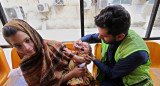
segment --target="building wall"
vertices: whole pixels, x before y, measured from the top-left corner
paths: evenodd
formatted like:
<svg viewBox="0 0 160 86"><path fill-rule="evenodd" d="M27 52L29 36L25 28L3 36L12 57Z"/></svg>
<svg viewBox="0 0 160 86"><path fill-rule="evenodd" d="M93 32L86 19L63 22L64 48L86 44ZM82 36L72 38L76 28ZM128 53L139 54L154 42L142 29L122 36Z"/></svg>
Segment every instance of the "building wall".
<svg viewBox="0 0 160 86"><path fill-rule="evenodd" d="M36 29L42 29L42 27L45 27L47 29L66 28L80 28L80 4L79 0L64 0L65 4L64 6L55 6L54 4L54 0L15 0L2 0L2 4L3 8L7 7L18 6L22 6L24 10L26 17L24 20L26 20L30 25ZM141 26L145 26L148 22L149 16L150 16L153 5L149 5L143 0L134 0L131 5L123 5L129 12L131 14L132 22L132 26L137 26L137 27ZM95 27L94 22L94 17L99 13L101 9L98 8L98 1L96 0L92 0L92 9L90 9L84 10L84 23L86 28L90 28ZM38 3L47 3L49 6L49 12L45 13L42 13L38 11L37 6ZM160 20L159 16L158 15L156 22L159 22ZM160 26L160 24L159 23L155 23L155 26ZM158 13L159 15L159 12Z"/></svg>

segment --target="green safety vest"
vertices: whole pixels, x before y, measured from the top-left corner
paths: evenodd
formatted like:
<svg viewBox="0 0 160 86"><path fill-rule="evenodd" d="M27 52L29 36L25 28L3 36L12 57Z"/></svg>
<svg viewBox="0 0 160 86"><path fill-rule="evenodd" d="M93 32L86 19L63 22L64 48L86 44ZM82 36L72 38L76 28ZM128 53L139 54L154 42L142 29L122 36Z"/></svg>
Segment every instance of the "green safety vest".
<svg viewBox="0 0 160 86"><path fill-rule="evenodd" d="M143 39L132 30L130 30L129 29L128 34L118 47L115 53L115 56L114 57L116 62L118 62L120 59L125 58L131 54L137 51L145 51L149 53L149 50L146 44ZM149 65L151 65L150 59L149 61L148 59L147 63L142 65L138 67L133 71L129 74L125 76L122 77L123 82L125 86L137 85L138 83L138 86L153 86L153 83L150 76L149 71ZM109 44L104 43L102 39L102 47L101 58L101 62L105 64L107 59L107 55L105 53L107 52L109 45ZM105 76L105 74L101 71L98 69L97 72L97 80L100 82L104 80Z"/></svg>

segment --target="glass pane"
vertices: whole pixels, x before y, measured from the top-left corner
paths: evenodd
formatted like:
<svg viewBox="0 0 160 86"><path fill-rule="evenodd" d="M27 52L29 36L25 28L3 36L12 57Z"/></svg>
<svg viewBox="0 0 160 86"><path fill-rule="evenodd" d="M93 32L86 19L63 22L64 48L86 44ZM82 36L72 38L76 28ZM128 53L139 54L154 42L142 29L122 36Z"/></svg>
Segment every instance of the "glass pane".
<svg viewBox="0 0 160 86"><path fill-rule="evenodd" d="M121 4L132 4L132 0L121 0Z"/></svg>
<svg viewBox="0 0 160 86"><path fill-rule="evenodd" d="M149 20L153 6L154 5L148 5L147 3L143 2L144 3L140 2L138 4L124 5L123 5L129 12L131 16L131 25L130 29L131 29L138 33L141 37L145 37L146 32Z"/></svg>
<svg viewBox="0 0 160 86"><path fill-rule="evenodd" d="M115 4L120 4L120 0L112 0L112 2L110 3Z"/></svg>
<svg viewBox="0 0 160 86"><path fill-rule="evenodd" d="M141 37L145 37L146 32L150 16L152 11L153 5L149 5L147 2L149 1L145 1L141 2L140 1L134 2L134 1L132 2L132 0L122 0L126 2L125 3L135 3L130 5L120 4L130 13L131 17L131 24L130 29L132 29L138 33ZM84 12L85 19L84 17L85 29L85 36L88 33L94 33L99 31L97 30L95 25L94 24L94 16L95 16L102 10L99 7L100 2L95 3L99 5L95 5L94 3L96 2L92 2L91 6L93 7L90 9L85 9ZM118 3L121 1L119 0L110 0L112 1L111 6L114 3Z"/></svg>
<svg viewBox="0 0 160 86"><path fill-rule="evenodd" d="M149 0L148 4L154 4L154 0Z"/></svg>
<svg viewBox="0 0 160 86"><path fill-rule="evenodd" d="M8 44L4 39L2 33L2 29L3 25L0 19L0 45L4 45Z"/></svg>
<svg viewBox="0 0 160 86"><path fill-rule="evenodd" d="M3 26L2 22L1 21L0 19L0 28L4 27ZM2 30L3 29L0 29L0 33Z"/></svg>
<svg viewBox="0 0 160 86"><path fill-rule="evenodd" d="M10 20L14 18L17 18L22 19L29 23L32 27L36 29L44 39L54 40L61 41L72 41L77 39L81 36L80 23L80 1L78 0L29 0L31 1L25 0L24 1L18 0L2 0L2 5L3 7L8 20Z"/></svg>
<svg viewBox="0 0 160 86"><path fill-rule="evenodd" d="M150 38L151 37L160 37L160 8L159 8L154 22L153 28L151 34Z"/></svg>

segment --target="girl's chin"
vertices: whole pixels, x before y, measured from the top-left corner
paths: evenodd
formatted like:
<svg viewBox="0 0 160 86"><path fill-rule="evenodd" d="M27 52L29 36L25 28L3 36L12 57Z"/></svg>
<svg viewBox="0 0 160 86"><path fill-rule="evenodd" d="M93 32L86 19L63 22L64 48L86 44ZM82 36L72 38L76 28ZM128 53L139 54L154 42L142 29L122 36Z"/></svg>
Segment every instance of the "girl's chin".
<svg viewBox="0 0 160 86"><path fill-rule="evenodd" d="M32 56L33 54L34 56L35 52L30 52L32 53L28 53L28 55Z"/></svg>

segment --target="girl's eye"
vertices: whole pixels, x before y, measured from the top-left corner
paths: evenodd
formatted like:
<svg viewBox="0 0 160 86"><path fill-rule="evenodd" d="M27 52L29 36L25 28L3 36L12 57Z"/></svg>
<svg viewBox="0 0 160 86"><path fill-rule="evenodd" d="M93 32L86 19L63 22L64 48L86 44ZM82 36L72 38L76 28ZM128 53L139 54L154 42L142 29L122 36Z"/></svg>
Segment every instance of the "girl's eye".
<svg viewBox="0 0 160 86"><path fill-rule="evenodd" d="M28 43L32 40L28 39L27 38L26 43Z"/></svg>
<svg viewBox="0 0 160 86"><path fill-rule="evenodd" d="M22 46L20 45L15 45L14 47L16 48L20 48Z"/></svg>

